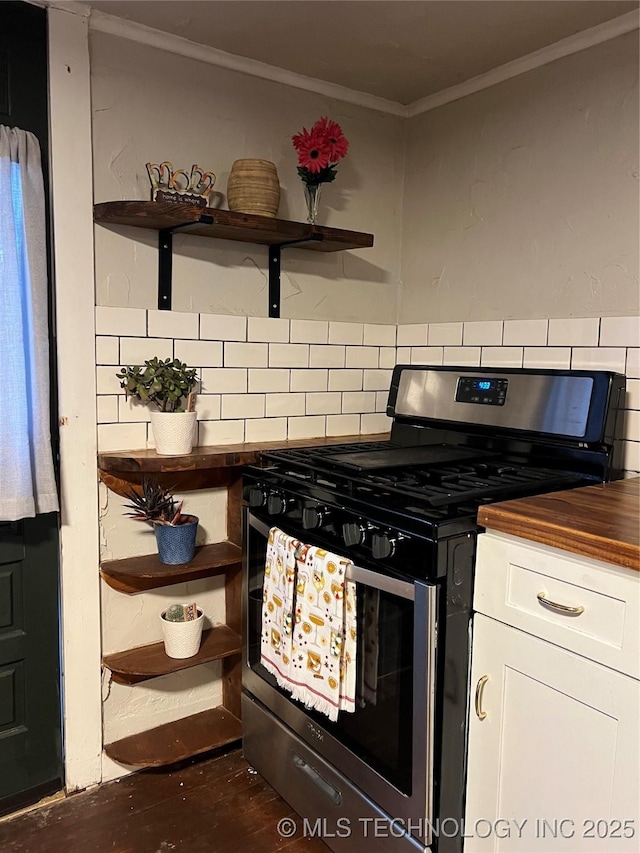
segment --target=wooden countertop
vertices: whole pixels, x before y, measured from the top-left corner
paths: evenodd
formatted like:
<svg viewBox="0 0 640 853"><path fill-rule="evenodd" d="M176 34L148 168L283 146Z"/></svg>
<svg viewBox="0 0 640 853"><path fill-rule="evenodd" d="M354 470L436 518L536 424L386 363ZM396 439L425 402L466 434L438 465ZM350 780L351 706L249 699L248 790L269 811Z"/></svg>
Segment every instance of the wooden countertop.
<svg viewBox="0 0 640 853"><path fill-rule="evenodd" d="M478 522L484 527L565 550L580 555L640 571L640 477L600 485L590 486L493 504L481 507L478 513Z"/></svg>

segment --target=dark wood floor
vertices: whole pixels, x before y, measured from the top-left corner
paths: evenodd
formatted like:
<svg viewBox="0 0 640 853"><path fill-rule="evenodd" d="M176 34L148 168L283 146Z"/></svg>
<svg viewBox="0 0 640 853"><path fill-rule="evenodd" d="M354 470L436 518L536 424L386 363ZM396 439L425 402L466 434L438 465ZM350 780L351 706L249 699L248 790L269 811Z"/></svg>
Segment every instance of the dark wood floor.
<svg viewBox="0 0 640 853"><path fill-rule="evenodd" d="M297 818L290 808L249 766L238 749L220 756L171 770L142 772L40 808L0 824L0 852L7 853L166 853L170 851L197 853L328 853L328 849L319 839L303 837L300 828L292 838L282 838L277 829L278 821L285 817Z"/></svg>

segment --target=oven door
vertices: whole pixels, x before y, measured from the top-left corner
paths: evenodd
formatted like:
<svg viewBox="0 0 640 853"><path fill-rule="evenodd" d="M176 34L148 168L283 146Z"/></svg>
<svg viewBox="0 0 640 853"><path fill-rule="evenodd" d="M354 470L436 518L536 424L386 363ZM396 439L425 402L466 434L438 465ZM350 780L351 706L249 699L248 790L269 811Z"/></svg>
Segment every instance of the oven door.
<svg viewBox="0 0 640 853"><path fill-rule="evenodd" d="M246 636L243 681L244 690L252 695L387 814L414 829L412 834L429 844L432 815L434 698L437 621L437 586L413 579L401 579L381 573L377 566L352 565L346 575L356 583L358 610L357 692L355 713L341 712L335 724L319 712L308 710L277 685L275 678L260 665L263 578L269 525L246 508L245 513L245 550L244 599ZM284 530L309 544L333 550L318 534ZM366 661L365 642L375 637L374 659Z"/></svg>

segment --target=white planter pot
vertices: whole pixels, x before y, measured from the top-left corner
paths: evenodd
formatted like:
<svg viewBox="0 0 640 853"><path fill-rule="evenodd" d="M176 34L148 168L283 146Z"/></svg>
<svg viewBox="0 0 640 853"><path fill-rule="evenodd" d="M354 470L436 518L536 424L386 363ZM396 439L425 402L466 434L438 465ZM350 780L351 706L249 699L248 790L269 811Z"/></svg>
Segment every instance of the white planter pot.
<svg viewBox="0 0 640 853"><path fill-rule="evenodd" d="M169 658L180 659L188 658L197 654L200 646L203 627L204 613L198 608L199 615L197 619L185 622L169 622L164 619L164 612L160 614L166 654Z"/></svg>
<svg viewBox="0 0 640 853"><path fill-rule="evenodd" d="M156 452L160 455L185 455L191 452L194 442L197 419L197 412L151 412L151 420Z"/></svg>

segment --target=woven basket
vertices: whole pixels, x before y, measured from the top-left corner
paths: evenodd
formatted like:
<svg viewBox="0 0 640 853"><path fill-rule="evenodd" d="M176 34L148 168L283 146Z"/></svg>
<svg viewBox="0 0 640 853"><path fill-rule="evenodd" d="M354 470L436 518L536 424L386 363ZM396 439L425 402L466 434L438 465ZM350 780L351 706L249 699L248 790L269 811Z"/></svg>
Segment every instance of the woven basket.
<svg viewBox="0 0 640 853"><path fill-rule="evenodd" d="M228 207L231 211L274 218L278 211L280 196L280 189L277 171L275 166L272 162L260 159L241 159L234 162L228 179L227 192Z"/></svg>

